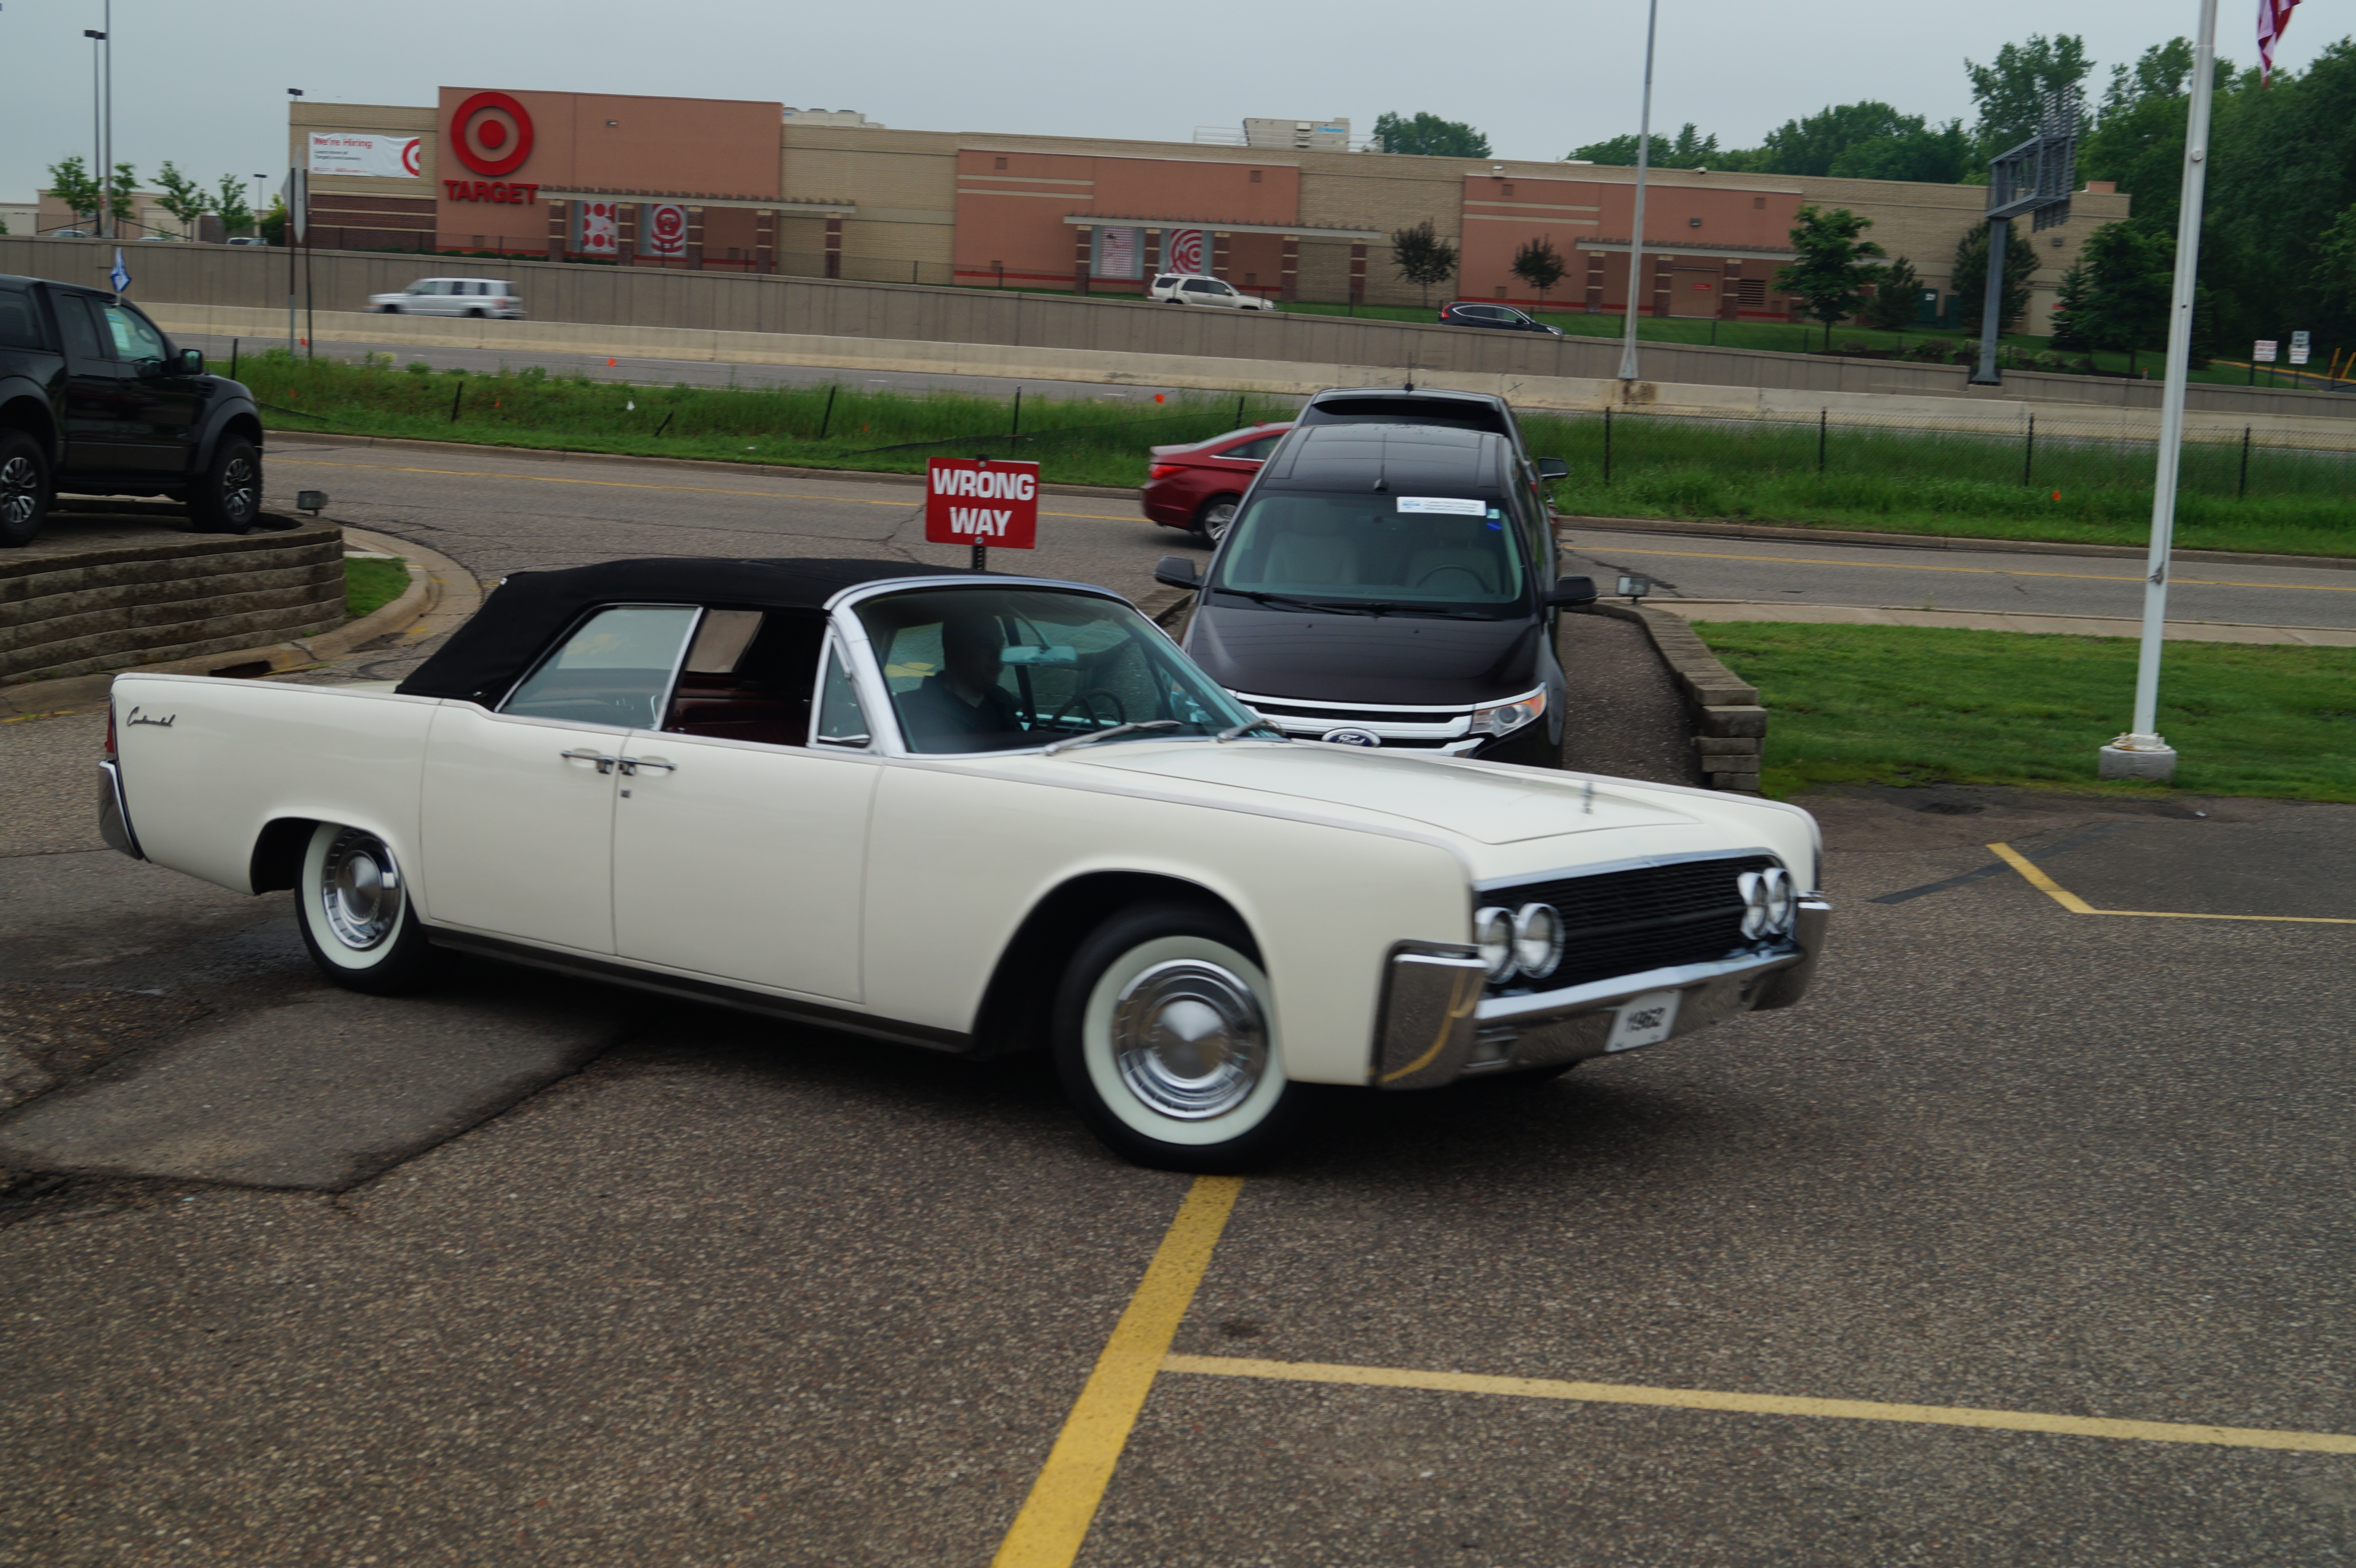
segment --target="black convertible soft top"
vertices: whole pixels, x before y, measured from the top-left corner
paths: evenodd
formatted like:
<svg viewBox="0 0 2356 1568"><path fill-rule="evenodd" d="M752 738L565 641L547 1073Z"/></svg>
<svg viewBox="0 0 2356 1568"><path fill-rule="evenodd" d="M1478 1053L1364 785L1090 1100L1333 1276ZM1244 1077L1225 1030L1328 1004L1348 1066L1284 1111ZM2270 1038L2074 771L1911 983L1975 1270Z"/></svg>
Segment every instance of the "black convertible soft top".
<svg viewBox="0 0 2356 1568"><path fill-rule="evenodd" d="M555 637L601 603L691 603L744 608L817 611L841 590L876 581L980 575L969 569L929 567L895 560L650 558L618 560L578 568L517 572L505 579L467 623L396 688L404 694L493 703L521 677Z"/></svg>

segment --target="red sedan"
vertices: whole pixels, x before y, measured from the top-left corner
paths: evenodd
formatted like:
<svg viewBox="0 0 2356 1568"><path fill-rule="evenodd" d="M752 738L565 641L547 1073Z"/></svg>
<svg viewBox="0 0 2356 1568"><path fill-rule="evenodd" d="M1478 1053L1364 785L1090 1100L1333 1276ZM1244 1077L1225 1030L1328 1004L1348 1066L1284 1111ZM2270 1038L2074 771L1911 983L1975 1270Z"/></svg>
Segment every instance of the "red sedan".
<svg viewBox="0 0 2356 1568"><path fill-rule="evenodd" d="M1144 515L1160 525L1194 531L1207 543L1216 545L1232 523L1237 504L1261 463L1292 425L1289 422L1261 424L1191 444L1151 447L1149 477L1141 494Z"/></svg>

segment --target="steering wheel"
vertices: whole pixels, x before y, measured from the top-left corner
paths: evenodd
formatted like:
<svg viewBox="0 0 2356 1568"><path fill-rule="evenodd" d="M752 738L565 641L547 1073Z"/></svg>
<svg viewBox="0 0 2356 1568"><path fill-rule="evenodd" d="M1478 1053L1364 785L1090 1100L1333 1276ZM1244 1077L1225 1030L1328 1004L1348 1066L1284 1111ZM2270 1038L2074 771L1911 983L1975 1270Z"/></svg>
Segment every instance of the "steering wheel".
<svg viewBox="0 0 2356 1568"><path fill-rule="evenodd" d="M1485 592L1485 586L1479 574L1468 567L1459 564L1442 564L1429 571L1412 586L1419 590L1431 582L1433 579L1451 572L1461 573L1472 579L1476 592Z"/></svg>
<svg viewBox="0 0 2356 1568"><path fill-rule="evenodd" d="M1127 723L1126 709L1117 694L1108 689L1099 688L1082 691L1066 700L1048 720L1047 728L1058 728L1076 708L1084 711L1091 722L1101 724L1103 714L1098 710L1098 702L1099 699L1111 707L1111 724Z"/></svg>

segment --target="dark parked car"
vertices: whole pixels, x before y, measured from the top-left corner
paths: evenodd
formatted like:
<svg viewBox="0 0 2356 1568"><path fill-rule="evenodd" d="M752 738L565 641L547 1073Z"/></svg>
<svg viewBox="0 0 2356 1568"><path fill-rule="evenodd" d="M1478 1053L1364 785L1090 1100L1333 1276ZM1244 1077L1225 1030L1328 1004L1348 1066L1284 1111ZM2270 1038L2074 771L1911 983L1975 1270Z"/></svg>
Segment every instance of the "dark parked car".
<svg viewBox="0 0 2356 1568"><path fill-rule="evenodd" d="M1594 586L1586 577L1558 578L1551 519L1526 479L1527 464L1505 434L1444 425L1355 421L1296 428L1269 458L1205 575L1189 557L1164 558L1156 580L1200 592L1183 646L1211 677L1288 733L1304 739L1554 766L1560 754L1565 683L1552 635L1558 610L1594 603Z"/></svg>
<svg viewBox="0 0 2356 1568"><path fill-rule="evenodd" d="M1533 457L1510 404L1494 395L1414 388L1411 384L1397 389L1376 388L1329 389L1314 395L1295 420L1298 426L1348 422L1432 425L1496 433L1507 439L1519 460L1534 502L1544 512L1543 481L1567 476L1568 465L1559 459Z"/></svg>
<svg viewBox="0 0 2356 1568"><path fill-rule="evenodd" d="M1540 322L1519 311L1505 305L1483 303L1453 302L1440 308L1437 320L1445 325L1533 332L1562 336L1560 329Z"/></svg>
<svg viewBox="0 0 2356 1568"><path fill-rule="evenodd" d="M1162 526L1192 530L1214 546L1226 535L1245 489L1291 423L1258 425L1191 444L1151 447L1149 478L1141 494L1145 516Z"/></svg>
<svg viewBox="0 0 2356 1568"><path fill-rule="evenodd" d="M135 307L102 291L21 277L0 276L0 546L21 547L34 539L58 492L166 497L187 502L198 532L245 533L261 516L262 431L253 398L242 384L205 372L199 351L179 349Z"/></svg>

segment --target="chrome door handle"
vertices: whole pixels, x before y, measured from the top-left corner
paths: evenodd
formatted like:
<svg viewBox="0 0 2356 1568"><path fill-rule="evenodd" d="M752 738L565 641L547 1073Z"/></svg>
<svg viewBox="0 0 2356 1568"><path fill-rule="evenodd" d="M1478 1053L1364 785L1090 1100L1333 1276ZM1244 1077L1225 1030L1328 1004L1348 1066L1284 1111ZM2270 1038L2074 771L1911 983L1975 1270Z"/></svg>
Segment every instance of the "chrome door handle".
<svg viewBox="0 0 2356 1568"><path fill-rule="evenodd" d="M626 776L634 776L641 768L662 771L676 771L676 765L657 757L637 758L626 756L618 759L621 772Z"/></svg>
<svg viewBox="0 0 2356 1568"><path fill-rule="evenodd" d="M575 748L560 752L562 759L591 761L597 764L596 770L599 774L610 773L620 760L588 748Z"/></svg>

